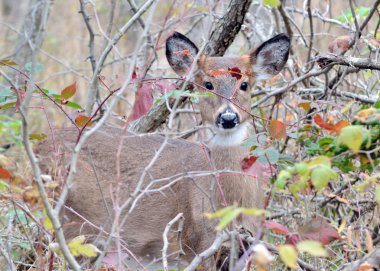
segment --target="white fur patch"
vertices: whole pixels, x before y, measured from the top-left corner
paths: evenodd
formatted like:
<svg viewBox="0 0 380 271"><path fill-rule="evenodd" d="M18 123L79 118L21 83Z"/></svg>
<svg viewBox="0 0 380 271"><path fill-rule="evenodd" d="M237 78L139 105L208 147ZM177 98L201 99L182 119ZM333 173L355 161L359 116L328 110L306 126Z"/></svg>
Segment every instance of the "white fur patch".
<svg viewBox="0 0 380 271"><path fill-rule="evenodd" d="M214 133L214 134L209 136L207 142L210 146L237 146L243 143L243 142L249 135L249 130L250 125L249 122L244 122L235 127L231 129L225 129L218 127L214 126L212 129Z"/></svg>

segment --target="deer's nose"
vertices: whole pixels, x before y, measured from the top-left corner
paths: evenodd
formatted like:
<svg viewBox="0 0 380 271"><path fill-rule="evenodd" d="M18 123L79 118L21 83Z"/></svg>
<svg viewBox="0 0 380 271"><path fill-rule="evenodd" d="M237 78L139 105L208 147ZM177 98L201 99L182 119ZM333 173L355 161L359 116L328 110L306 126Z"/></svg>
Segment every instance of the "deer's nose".
<svg viewBox="0 0 380 271"><path fill-rule="evenodd" d="M225 129L231 129L238 125L239 123L239 117L232 109L228 108L225 111L219 114L217 120L217 124Z"/></svg>

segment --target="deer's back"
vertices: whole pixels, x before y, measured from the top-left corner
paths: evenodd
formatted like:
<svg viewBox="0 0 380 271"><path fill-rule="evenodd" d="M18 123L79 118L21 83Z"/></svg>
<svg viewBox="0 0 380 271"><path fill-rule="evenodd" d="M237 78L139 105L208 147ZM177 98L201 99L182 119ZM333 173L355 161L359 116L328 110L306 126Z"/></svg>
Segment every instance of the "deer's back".
<svg viewBox="0 0 380 271"><path fill-rule="evenodd" d="M127 247L136 254L142 256L149 254L151 258L160 256L162 248L162 234L167 223L180 212L184 212L185 222L184 242L193 248L198 247L202 237L200 231L213 230L213 226L202 216L203 212L211 210L203 190L210 191L210 177L196 177L197 174L212 169L207 157L207 152L200 145L182 140L168 140L162 152L153 165L148 171L140 190L138 202L132 212L128 216L125 226L121 231L121 236ZM104 128L90 137L83 147L78 160L76 176L68 197L63 219L66 237L71 238L83 234L94 237L100 233L99 227L108 233L115 218L115 205L122 206L135 190L138 182L164 141L164 137L158 135L140 136L128 134L118 128ZM63 175L71 157L71 152L74 148L77 134L75 130L59 130L56 134L55 143L59 146L58 167ZM44 171L57 172L56 156L52 154L52 140L46 140L40 144L38 151ZM202 209L194 210L194 201L204 203ZM120 219L124 219L127 212L123 212ZM150 184L150 192L144 190ZM160 187L165 185L169 186L159 191ZM125 210L130 210L131 204ZM102 236L108 235L103 232Z"/></svg>

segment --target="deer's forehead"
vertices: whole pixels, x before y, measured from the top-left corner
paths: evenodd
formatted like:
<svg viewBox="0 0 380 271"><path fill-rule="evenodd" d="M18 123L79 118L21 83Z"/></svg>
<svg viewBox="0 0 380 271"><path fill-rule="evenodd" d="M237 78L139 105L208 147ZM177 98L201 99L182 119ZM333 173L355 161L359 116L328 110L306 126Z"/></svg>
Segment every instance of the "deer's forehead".
<svg viewBox="0 0 380 271"><path fill-rule="evenodd" d="M200 65L204 72L208 73L212 71L221 70L225 70L237 68L243 73L250 72L252 69L251 60L249 55L243 55L245 56L237 57L205 57L200 59Z"/></svg>

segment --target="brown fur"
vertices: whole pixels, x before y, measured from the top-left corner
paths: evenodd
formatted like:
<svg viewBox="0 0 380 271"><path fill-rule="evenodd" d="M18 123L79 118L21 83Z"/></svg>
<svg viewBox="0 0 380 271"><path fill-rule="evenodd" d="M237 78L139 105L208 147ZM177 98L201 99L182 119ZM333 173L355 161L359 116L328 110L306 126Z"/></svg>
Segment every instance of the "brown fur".
<svg viewBox="0 0 380 271"><path fill-rule="evenodd" d="M122 184L120 206L127 199L133 190L143 171L163 142L163 137L158 135L142 136L125 135L120 128L105 128L91 136L82 151L78 161L78 171L66 205L97 226L109 233L113 217L114 211L110 192L116 187L116 167L119 144L123 138L120 160L121 175L120 179ZM125 227L121 232L121 238L132 252L139 257L149 260L161 257L161 250L163 245L162 234L167 223L179 213L184 213L185 220L184 224L183 243L186 255L184 259L188 261L210 245L215 237L215 220L208 220L202 213L207 212L213 212L210 200L204 193L208 193L214 200L215 209L223 208L213 175L206 177L184 178L162 193L145 194L129 217ZM213 170L213 168L241 171L240 161L247 153L238 147L232 148L215 147L211 152L211 164L208 158L208 150L201 147L201 145L180 140L170 140L157 161L149 172L152 179L157 179L172 176L181 173ZM259 206L262 193L260 189L261 185L251 178L244 176L240 176L220 177L221 186L229 205L236 204L247 207ZM96 237L100 231L87 224L69 210L64 211L64 227L66 237L70 239L79 235ZM57 132L58 141L61 145L66 157L73 148L76 137L75 129ZM45 141L39 145L39 155L46 172L48 167L55 164L51 155L51 141ZM251 220L238 221L248 228L252 228ZM145 177L146 184L151 181L150 177ZM62 158L61 166L67 165Z"/></svg>

